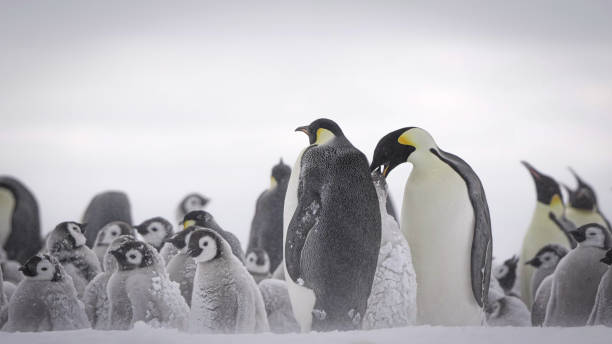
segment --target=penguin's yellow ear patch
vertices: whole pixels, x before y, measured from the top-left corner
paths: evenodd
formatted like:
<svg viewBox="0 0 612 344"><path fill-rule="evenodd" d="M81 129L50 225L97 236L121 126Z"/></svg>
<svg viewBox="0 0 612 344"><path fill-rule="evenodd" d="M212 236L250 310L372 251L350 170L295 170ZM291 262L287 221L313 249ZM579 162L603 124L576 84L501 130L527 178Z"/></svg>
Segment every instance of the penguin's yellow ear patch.
<svg viewBox="0 0 612 344"><path fill-rule="evenodd" d="M321 145L326 143L333 139L335 136L330 130L323 128L318 128L316 134L316 139L315 144Z"/></svg>
<svg viewBox="0 0 612 344"><path fill-rule="evenodd" d="M410 132L406 131L398 138L398 143L399 143L406 146L411 146L416 148L416 145L411 138L409 133Z"/></svg>
<svg viewBox="0 0 612 344"><path fill-rule="evenodd" d="M558 194L555 194L552 198L550 204L550 206L554 208L555 207L563 207L563 204L561 198Z"/></svg>
<svg viewBox="0 0 612 344"><path fill-rule="evenodd" d="M271 176L271 184L270 189L272 189L278 185L276 184L278 184L276 179L274 178L276 177Z"/></svg>

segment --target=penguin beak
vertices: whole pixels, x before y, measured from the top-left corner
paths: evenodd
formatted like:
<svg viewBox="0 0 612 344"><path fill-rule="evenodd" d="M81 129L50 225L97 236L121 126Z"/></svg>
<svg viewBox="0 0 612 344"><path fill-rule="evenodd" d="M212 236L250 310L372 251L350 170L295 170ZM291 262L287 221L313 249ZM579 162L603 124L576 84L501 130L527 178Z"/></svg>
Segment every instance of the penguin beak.
<svg viewBox="0 0 612 344"><path fill-rule="evenodd" d="M308 126L302 126L297 128L296 127L295 132L302 132L306 134L308 136L310 136L310 132L309 131Z"/></svg>
<svg viewBox="0 0 612 344"><path fill-rule="evenodd" d="M188 228L189 227L194 226L196 224L195 220L187 220L182 222L183 228L184 229Z"/></svg>
<svg viewBox="0 0 612 344"><path fill-rule="evenodd" d="M537 268L537 266L538 268L541 264L540 260L536 257L532 259L525 262L525 265L530 265Z"/></svg>
<svg viewBox="0 0 612 344"><path fill-rule="evenodd" d="M532 176L536 181L541 179L541 175L532 165L525 161L521 161L521 162L528 170Z"/></svg>

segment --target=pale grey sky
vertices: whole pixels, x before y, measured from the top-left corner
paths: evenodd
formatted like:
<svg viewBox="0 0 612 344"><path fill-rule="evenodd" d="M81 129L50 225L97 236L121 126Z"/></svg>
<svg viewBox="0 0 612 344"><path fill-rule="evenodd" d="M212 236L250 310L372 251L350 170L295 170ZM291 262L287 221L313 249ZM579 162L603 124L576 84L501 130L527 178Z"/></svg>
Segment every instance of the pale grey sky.
<svg viewBox="0 0 612 344"><path fill-rule="evenodd" d="M209 209L222 226L246 241L257 195L268 186L270 168L282 157L292 165L299 150L307 144L306 137L292 130L324 115L337 121L349 139L370 158L379 137L397 128L416 125L431 132L441 148L461 156L472 165L484 183L492 215L495 256L505 258L518 250L535 203L534 185L519 161L524 159L563 182L574 184L565 166L571 165L597 189L604 212L612 215L610 136L612 121L612 2L608 1L549 1L379 2L304 2L107 1L94 4L82 1L0 1L0 153L1 173L17 176L31 188L39 200L45 232L63 220L79 219L91 196L105 189L120 189L130 194L135 221L159 215L172 219L178 200L188 192L199 191L213 199ZM401 206L403 186L411 168L407 164L394 171L389 180L397 207Z"/></svg>

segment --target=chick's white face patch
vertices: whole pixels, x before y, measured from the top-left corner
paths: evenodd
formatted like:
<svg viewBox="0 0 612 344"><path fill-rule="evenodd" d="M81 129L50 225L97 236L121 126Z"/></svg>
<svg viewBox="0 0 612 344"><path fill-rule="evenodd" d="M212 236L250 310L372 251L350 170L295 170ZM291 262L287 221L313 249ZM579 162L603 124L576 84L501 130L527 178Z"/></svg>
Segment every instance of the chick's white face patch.
<svg viewBox="0 0 612 344"><path fill-rule="evenodd" d="M143 257L141 252L135 249L131 249L125 254L126 258L126 261L130 264L137 266L139 266L142 262Z"/></svg>
<svg viewBox="0 0 612 344"><path fill-rule="evenodd" d="M37 264L36 271L36 276L32 277L31 278L31 279L38 280L52 280L55 272L55 268L53 264L48 260L47 259L43 259Z"/></svg>
<svg viewBox="0 0 612 344"><path fill-rule="evenodd" d="M246 264L245 264L248 271L252 273L263 274L268 273L270 269L270 263L269 259L267 255L264 256L264 260L263 264L258 264L257 261L257 257L256 253L252 252L251 252L247 255L246 260Z"/></svg>
<svg viewBox="0 0 612 344"><path fill-rule="evenodd" d="M110 245L114 239L116 239L121 234L121 230L119 226L115 224L109 226L104 228L104 234L101 241L101 244L108 245Z"/></svg>
<svg viewBox="0 0 612 344"><path fill-rule="evenodd" d="M188 213L195 210L200 210L202 206L202 203L199 197L195 196L191 196L185 201L184 206L186 213Z"/></svg>
<svg viewBox="0 0 612 344"><path fill-rule="evenodd" d="M147 233L142 236L147 242L152 244L155 246L160 246L166 236L166 230L163 224L159 222L153 222L147 226Z"/></svg>
<svg viewBox="0 0 612 344"><path fill-rule="evenodd" d="M498 279L503 278L508 272L508 267L505 265L500 265L502 266L498 266L494 271L494 277Z"/></svg>
<svg viewBox="0 0 612 344"><path fill-rule="evenodd" d="M558 256L551 252L545 252L538 257L541 263L541 266L547 268L551 268L555 266L557 264L558 260Z"/></svg>
<svg viewBox="0 0 612 344"><path fill-rule="evenodd" d="M585 240L584 244L590 246L602 248L604 248L605 240L605 235L600 227L591 227L586 229L585 234Z"/></svg>
<svg viewBox="0 0 612 344"><path fill-rule="evenodd" d="M70 235L74 238L75 244L76 247L80 247L84 245L86 241L86 239L82 232L81 233L81 228L76 224L72 223L68 223L67 226L68 231Z"/></svg>
<svg viewBox="0 0 612 344"><path fill-rule="evenodd" d="M217 254L217 246L216 241L211 236L205 236L199 239L198 246L202 251L199 256L194 259L199 262L206 262L212 260Z"/></svg>

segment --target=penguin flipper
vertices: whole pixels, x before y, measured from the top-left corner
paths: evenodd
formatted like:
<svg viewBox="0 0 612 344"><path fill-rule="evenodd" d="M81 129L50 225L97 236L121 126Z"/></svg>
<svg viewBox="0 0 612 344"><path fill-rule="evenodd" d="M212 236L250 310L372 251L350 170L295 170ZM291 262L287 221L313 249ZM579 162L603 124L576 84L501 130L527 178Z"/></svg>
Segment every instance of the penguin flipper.
<svg viewBox="0 0 612 344"><path fill-rule="evenodd" d="M549 212L549 218L552 222L556 224L559 229L563 232L567 239L570 245L571 249L577 248L577 243L575 239L568 233L572 230L576 229L573 223L563 216L561 219L557 219L556 215L552 212Z"/></svg>
<svg viewBox="0 0 612 344"><path fill-rule="evenodd" d="M459 174L466 183L469 198L473 208L474 214L474 227L471 254L471 278L473 294L479 306L482 307L487 304L488 293L490 280L492 259L492 239L490 215L485 193L481 181L471 167L463 160L459 157L450 153L440 150L432 149L431 152L437 156Z"/></svg>

